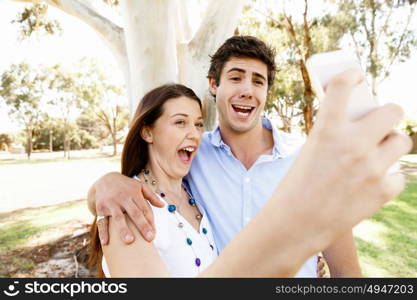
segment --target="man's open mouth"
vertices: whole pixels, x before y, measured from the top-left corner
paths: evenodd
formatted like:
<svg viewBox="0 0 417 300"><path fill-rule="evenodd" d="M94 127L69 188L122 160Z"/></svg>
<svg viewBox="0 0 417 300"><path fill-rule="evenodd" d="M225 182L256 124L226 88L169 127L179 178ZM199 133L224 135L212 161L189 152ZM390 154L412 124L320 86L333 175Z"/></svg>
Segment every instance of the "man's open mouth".
<svg viewBox="0 0 417 300"><path fill-rule="evenodd" d="M245 118L249 116L251 112L256 108L253 106L244 105L232 104L232 107L235 112L241 117L243 117Z"/></svg>

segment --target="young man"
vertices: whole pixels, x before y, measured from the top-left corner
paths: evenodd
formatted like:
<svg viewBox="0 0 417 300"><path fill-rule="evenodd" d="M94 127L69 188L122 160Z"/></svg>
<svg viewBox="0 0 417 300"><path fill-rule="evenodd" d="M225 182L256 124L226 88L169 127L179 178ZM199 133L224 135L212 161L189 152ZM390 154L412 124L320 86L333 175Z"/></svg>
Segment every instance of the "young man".
<svg viewBox="0 0 417 300"><path fill-rule="evenodd" d="M193 195L204 207L213 226L216 244L221 251L262 208L290 167L297 156L301 143L290 136L275 129L268 120L260 117L265 105L268 91L272 84L275 73L274 52L261 41L253 37L232 37L225 42L212 57L210 69L208 73L210 91L215 98L219 116L219 126L212 132L206 133L187 179ZM146 207L144 198L148 198L153 204L158 205L158 201L145 190L142 195L138 195L138 183L119 174L112 173L105 176L96 183L89 192L89 204L91 211L95 211L94 198L96 202L98 215L114 216L126 243L133 240L123 215L124 211L130 216L147 240L152 240L152 217ZM332 276L361 276L352 235L350 230L337 238L324 252L332 272ZM315 277L317 257L313 255L301 268L297 276L306 277ZM104 244L108 241L107 220L103 219L99 224L100 235ZM307 200L310 196L300 185L299 196ZM308 226L310 220L307 218L298 220L299 226ZM146 217L140 217L141 209ZM294 204L293 210L301 209ZM309 180L321 180L316 177Z"/></svg>

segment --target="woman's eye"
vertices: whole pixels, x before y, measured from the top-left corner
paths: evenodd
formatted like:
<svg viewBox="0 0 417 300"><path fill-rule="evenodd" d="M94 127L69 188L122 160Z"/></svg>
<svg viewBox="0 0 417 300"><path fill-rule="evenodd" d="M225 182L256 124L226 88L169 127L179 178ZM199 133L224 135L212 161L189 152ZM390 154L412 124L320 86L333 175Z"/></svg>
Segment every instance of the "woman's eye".
<svg viewBox="0 0 417 300"><path fill-rule="evenodd" d="M185 123L185 121L183 120L177 120L175 123L175 124L180 125L184 125Z"/></svg>
<svg viewBox="0 0 417 300"><path fill-rule="evenodd" d="M258 85L263 85L263 81L260 81L258 80L254 82Z"/></svg>
<svg viewBox="0 0 417 300"><path fill-rule="evenodd" d="M204 124L202 123L197 123L196 126L198 128L204 128Z"/></svg>
<svg viewBox="0 0 417 300"><path fill-rule="evenodd" d="M234 81L238 81L241 79L238 77L232 77L231 80Z"/></svg>

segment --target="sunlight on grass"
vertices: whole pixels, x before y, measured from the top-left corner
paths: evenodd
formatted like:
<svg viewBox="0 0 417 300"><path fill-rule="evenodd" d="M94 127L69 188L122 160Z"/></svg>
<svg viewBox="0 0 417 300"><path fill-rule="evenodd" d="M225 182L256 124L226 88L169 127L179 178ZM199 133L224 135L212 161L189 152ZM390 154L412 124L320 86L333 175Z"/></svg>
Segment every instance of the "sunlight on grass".
<svg viewBox="0 0 417 300"><path fill-rule="evenodd" d="M408 154L410 155L406 155L402 157L401 157L400 161L405 162L417 164L417 154Z"/></svg>
<svg viewBox="0 0 417 300"><path fill-rule="evenodd" d="M364 242L378 244L378 246L383 247L383 244L381 240L380 241L380 236L388 231L386 227L380 224L367 220L365 220L356 226L353 230L355 237L359 238Z"/></svg>
<svg viewBox="0 0 417 300"><path fill-rule="evenodd" d="M354 232L355 239L358 248L359 258L364 275L370 277L417 277L417 182L411 182L406 185L406 189L398 198L387 205L370 219L363 222L355 227Z"/></svg>
<svg viewBox="0 0 417 300"><path fill-rule="evenodd" d="M61 228L67 224L77 222L91 223L93 218L87 209L85 200L75 201L47 207L25 209L11 214L0 214L0 252L11 251L20 248L38 245L48 241L62 237L62 232Z"/></svg>

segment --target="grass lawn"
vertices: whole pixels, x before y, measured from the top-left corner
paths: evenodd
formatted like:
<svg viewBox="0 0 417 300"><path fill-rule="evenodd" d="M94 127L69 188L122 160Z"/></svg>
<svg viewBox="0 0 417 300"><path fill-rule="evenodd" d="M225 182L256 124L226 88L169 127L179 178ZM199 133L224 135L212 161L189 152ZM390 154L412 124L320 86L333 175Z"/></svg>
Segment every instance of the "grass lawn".
<svg viewBox="0 0 417 300"><path fill-rule="evenodd" d="M30 207L36 207L43 206L76 200L84 199L91 184L102 175L111 171L116 171L120 169L120 156L116 157L105 157L101 156L91 157L75 157L68 160L61 157L53 158L47 156L40 158L35 156L29 161L26 159L0 158L0 213Z"/></svg>
<svg viewBox="0 0 417 300"><path fill-rule="evenodd" d="M417 277L417 176L413 175L417 173L417 155L409 155L402 158L402 163L409 171L406 175L407 180L406 189L393 201L388 204L370 219L362 222L354 228L354 233L359 255L361 266L365 276L372 277Z"/></svg>
<svg viewBox="0 0 417 300"><path fill-rule="evenodd" d="M87 230L87 224L91 223L93 219L86 206L85 200L78 200L59 204L34 208L23 209L7 213L0 213L0 277L6 277L10 272L30 270L39 262L43 261L49 257L48 248L53 247L56 241L64 237L72 236ZM44 245L50 245L45 247L45 251L41 251Z"/></svg>

